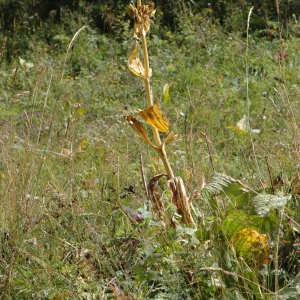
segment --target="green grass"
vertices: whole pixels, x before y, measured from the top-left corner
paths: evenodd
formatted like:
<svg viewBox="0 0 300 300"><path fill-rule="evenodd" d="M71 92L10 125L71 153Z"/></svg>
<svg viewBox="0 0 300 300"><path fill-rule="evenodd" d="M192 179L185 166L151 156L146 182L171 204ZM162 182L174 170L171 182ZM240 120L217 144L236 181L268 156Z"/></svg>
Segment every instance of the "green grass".
<svg viewBox="0 0 300 300"><path fill-rule="evenodd" d="M20 57L35 65L27 71L16 56L10 64L1 62L0 115L1 129L0 146L0 291L5 299L98 299L115 297L119 290L138 299L274 299L274 261L260 270L248 266L242 258L237 257L230 243L222 234L221 225L226 213L226 197L219 200L225 208L217 211L202 197L194 199L193 204L201 213L197 229L165 226L151 217L141 179L139 157L142 153L147 179L163 171L163 167L149 147L143 144L125 122L124 116L132 111L145 106L146 101L142 86L127 70L127 57L131 47L130 33L126 31L117 39L102 36L90 29L82 32L74 44L61 79L66 44L73 36L56 36L55 48L32 36L32 47ZM208 182L214 174L211 159L215 170L246 181L258 190L270 187L268 164L272 177L281 176L284 185L275 187L276 191L288 192L300 162L296 160L294 128L300 121L300 74L299 39L292 36L282 42L287 56L282 62L282 71L276 58L280 47L279 41L250 37L249 52L249 86L251 126L260 129L260 134L240 134L231 128L247 113L245 61L246 41L241 34L226 34L218 27L207 22L201 27L192 23L180 33L166 33L163 39L155 26L149 42L154 95L161 99L164 83L170 84L170 101L161 105L179 139L169 147L170 160L176 173L184 178L189 192L200 191L203 175ZM279 288L285 287L299 273L299 254L292 245L299 241L299 237L284 218L279 241ZM299 224L299 196L294 195L285 210ZM127 213L126 206L141 211L145 220L138 224ZM166 185L160 185L168 212L174 212ZM274 259L276 236L271 236L271 250ZM211 151L210 155L202 132L208 135Z"/></svg>

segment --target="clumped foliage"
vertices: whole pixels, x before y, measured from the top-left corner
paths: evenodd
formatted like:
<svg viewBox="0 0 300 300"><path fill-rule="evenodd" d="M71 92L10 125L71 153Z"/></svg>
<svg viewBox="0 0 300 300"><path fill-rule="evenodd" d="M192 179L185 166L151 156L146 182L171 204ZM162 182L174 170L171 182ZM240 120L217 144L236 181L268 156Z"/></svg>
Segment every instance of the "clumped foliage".
<svg viewBox="0 0 300 300"><path fill-rule="evenodd" d="M33 34L51 44L60 28L64 28L65 33L70 34L74 31L74 26L79 27L84 24L89 24L100 32L116 36L122 35L129 27L130 19L127 14L128 0L59 0L55 1L47 0L0 0L0 29L5 32L5 37L7 41L6 54L7 58L18 55L25 49L33 49L30 41ZM164 35L165 30L174 32L183 28L186 18L194 18L199 14L208 16L216 23L221 24L226 31L238 31L246 28L247 14L251 6L254 6L251 29L259 36L266 36L272 39L278 35L276 1L272 0L258 1L248 0L230 1L218 0L214 1L200 0L196 1L188 0L172 0L168 1L156 0L154 3L157 8L156 21L157 26L155 30L160 35ZM289 21L296 21L300 13L300 3L296 0L285 0L280 2L280 8L279 12L282 23L289 33ZM299 30L295 31L299 34Z"/></svg>
<svg viewBox="0 0 300 300"><path fill-rule="evenodd" d="M132 41L131 19L126 14L127 1L114 2L113 15L119 6L125 16L113 25L113 34L100 34L97 23L91 22L87 27L89 16L81 6L82 2L71 2L81 8L75 11L65 2L58 21L54 10L43 23L39 17L23 14L25 22L21 23L22 14L18 11L40 1L21 1L25 6L15 6L15 30L1 31L0 64L0 198L0 292L2 299L110 299L299 299L300 244L299 105L299 45L297 16L287 15L288 24L284 24L285 2L280 2L280 24L271 8L272 34L261 34L263 29L253 31L259 10L255 7L250 26L248 45L245 36L248 8L246 1L233 2L244 7L237 19L221 19L217 12L218 3L230 8L229 1L215 1L209 11L205 1L170 1L158 2L156 16L147 35L149 59L152 70L151 87L160 105L148 107L143 78L145 68L140 38ZM195 225L186 226L171 200L171 192L167 185L165 166L153 150L152 127L177 134L168 138L168 158L175 174L184 180ZM155 193L163 203L168 222L164 222L151 208L153 204L144 189L144 181L155 187ZM85 1L87 7L95 14L97 1ZM170 28L164 17L168 13L176 20ZM18 1L2 1L0 5L17 5ZM125 117L134 124L141 138L130 127ZM109 3L100 7L100 13L111 7Z"/></svg>

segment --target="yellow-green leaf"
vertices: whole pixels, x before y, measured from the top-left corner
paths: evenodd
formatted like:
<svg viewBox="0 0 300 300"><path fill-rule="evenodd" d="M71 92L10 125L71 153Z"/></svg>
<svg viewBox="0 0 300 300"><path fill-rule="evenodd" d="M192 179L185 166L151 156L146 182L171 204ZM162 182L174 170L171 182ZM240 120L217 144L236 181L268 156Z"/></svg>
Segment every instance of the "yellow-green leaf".
<svg viewBox="0 0 300 300"><path fill-rule="evenodd" d="M163 99L164 103L168 103L170 99L169 90L169 84L165 84L163 88Z"/></svg>
<svg viewBox="0 0 300 300"><path fill-rule="evenodd" d="M165 116L157 104L155 104L138 113L148 124L157 129L161 132L167 132L169 129L169 123Z"/></svg>
<svg viewBox="0 0 300 300"><path fill-rule="evenodd" d="M142 123L137 120L134 116L130 115L126 117L126 119L131 127L135 130L144 141L153 147L155 147L154 146L151 141L147 133L147 132Z"/></svg>
<svg viewBox="0 0 300 300"><path fill-rule="evenodd" d="M128 62L128 67L131 73L136 76L141 78L145 78L145 72L144 67L139 57L139 50L138 43L136 43L135 47L129 57Z"/></svg>
<svg viewBox="0 0 300 300"><path fill-rule="evenodd" d="M86 108L80 105L79 104L75 111L75 116L78 118L83 117L87 112Z"/></svg>
<svg viewBox="0 0 300 300"><path fill-rule="evenodd" d="M236 233L232 238L232 242L238 254L244 258L248 263L258 265L260 266L269 262L269 256L268 235L259 233L256 229L249 227L241 230Z"/></svg>
<svg viewBox="0 0 300 300"><path fill-rule="evenodd" d="M85 151L88 147L89 146L89 142L87 138L83 138L79 140L78 147L78 151L81 152Z"/></svg>

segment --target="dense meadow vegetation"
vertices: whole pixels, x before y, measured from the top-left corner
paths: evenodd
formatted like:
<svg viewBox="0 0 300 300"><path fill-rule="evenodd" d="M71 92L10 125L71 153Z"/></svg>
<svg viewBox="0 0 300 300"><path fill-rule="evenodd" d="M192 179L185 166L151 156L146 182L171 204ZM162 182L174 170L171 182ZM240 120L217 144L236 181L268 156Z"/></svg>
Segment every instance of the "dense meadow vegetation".
<svg viewBox="0 0 300 300"><path fill-rule="evenodd" d="M174 1L157 1L157 10L147 35L154 99L167 117L171 131L176 134L166 148L174 173L183 179L190 201L194 224L186 225L176 205L172 203L167 178L154 176L167 173L156 152L133 131L125 117L136 116L149 105L143 82L128 71L128 60L135 46L132 20L128 15L128 1L79 1L58 1L59 7L43 7L40 1L1 1L0 68L0 299L285 299L299 299L300 295L300 72L300 33L298 1L283 1L276 7L277 1L228 1ZM150 192L164 202L164 217L157 214ZM147 134L151 135L150 127L140 118ZM162 140L169 134L161 133Z"/></svg>

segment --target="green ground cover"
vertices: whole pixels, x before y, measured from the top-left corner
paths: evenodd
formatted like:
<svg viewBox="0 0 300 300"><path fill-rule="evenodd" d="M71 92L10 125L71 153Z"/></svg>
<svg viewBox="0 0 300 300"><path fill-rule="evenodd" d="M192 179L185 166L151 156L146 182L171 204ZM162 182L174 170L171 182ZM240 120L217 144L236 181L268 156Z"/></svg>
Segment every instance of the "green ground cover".
<svg viewBox="0 0 300 300"><path fill-rule="evenodd" d="M142 156L147 179L165 170L153 151L141 142L125 121L125 116L145 106L146 100L142 84L127 71L127 58L133 46L129 24L125 24L118 38L102 35L89 27L82 30L67 54L65 49L74 36L61 30L47 43L34 35L27 40L28 49L8 62L2 60L0 71L0 159L0 289L3 299L273 299L297 299L299 275L299 236L300 228L299 191L293 181L299 170L299 134L298 129L300 117L300 39L291 33L282 39L250 35L248 56L246 53L246 39L243 33L226 33L207 17L196 16L185 20L178 32L162 32L154 25L149 40L150 61L153 72L153 91L179 138L169 148L170 160L176 173L184 179L189 192L194 194L193 202L197 217L197 228L189 228L179 224L175 228L161 223L152 216L142 183L139 157ZM284 210L272 210L275 229L269 235L270 261L264 266L253 266L235 252L223 226L231 199L223 195L217 196L214 203L201 196L202 181L210 182L215 173L224 173L249 184L254 190L283 195L291 195ZM176 211L170 202L170 194L164 182L159 185L170 216ZM252 132L243 129L242 118L250 116ZM170 96L163 98L163 86L168 83ZM249 101L247 101L247 64L249 84ZM74 24L74 33L81 27ZM136 213L142 220L137 222Z"/></svg>

